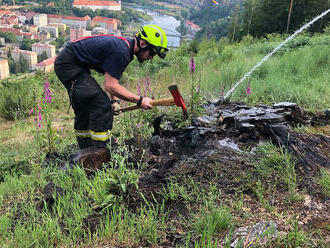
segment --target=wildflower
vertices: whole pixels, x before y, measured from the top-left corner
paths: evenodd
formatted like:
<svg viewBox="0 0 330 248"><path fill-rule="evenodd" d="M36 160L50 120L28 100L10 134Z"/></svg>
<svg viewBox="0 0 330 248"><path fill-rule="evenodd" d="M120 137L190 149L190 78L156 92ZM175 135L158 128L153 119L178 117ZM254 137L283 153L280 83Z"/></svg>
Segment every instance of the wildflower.
<svg viewBox="0 0 330 248"><path fill-rule="evenodd" d="M41 127L41 123L38 122L37 125L40 129Z"/></svg>
<svg viewBox="0 0 330 248"><path fill-rule="evenodd" d="M142 123L140 123L136 124L137 129L138 128L141 128L142 127Z"/></svg>
<svg viewBox="0 0 330 248"><path fill-rule="evenodd" d="M142 93L140 84L138 84L137 87L137 94L140 95L142 94L140 93Z"/></svg>
<svg viewBox="0 0 330 248"><path fill-rule="evenodd" d="M44 102L49 103L51 103L52 97L50 89L50 85L49 82L45 82L44 87L44 95L45 97Z"/></svg>
<svg viewBox="0 0 330 248"><path fill-rule="evenodd" d="M190 71L192 74L195 70L196 66L194 60L194 59L192 56L190 59Z"/></svg>
<svg viewBox="0 0 330 248"><path fill-rule="evenodd" d="M151 87L150 89L151 81L151 80L149 76L148 76L145 81L144 86L146 94L147 93L151 92Z"/></svg>
<svg viewBox="0 0 330 248"><path fill-rule="evenodd" d="M252 95L251 94L250 81L251 80L249 80L246 90L246 94L248 95Z"/></svg>
<svg viewBox="0 0 330 248"><path fill-rule="evenodd" d="M43 117L42 119L42 115L40 111L38 114L38 117L39 121L42 121Z"/></svg>
<svg viewBox="0 0 330 248"><path fill-rule="evenodd" d="M32 107L31 110L29 112L30 115L33 114L34 111Z"/></svg>

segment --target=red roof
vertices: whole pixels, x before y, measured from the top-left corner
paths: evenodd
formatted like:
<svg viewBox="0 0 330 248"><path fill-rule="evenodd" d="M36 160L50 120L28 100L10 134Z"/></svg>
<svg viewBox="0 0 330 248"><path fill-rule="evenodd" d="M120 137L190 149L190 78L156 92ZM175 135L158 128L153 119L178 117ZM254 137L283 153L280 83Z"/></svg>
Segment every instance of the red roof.
<svg viewBox="0 0 330 248"><path fill-rule="evenodd" d="M0 59L0 64L8 64L8 60L2 59Z"/></svg>
<svg viewBox="0 0 330 248"><path fill-rule="evenodd" d="M20 36L24 36L31 37L33 34L32 33L22 32L20 30L12 28L0 28L0 31L3 32L8 32L13 33Z"/></svg>
<svg viewBox="0 0 330 248"><path fill-rule="evenodd" d="M15 13L11 11L7 10L0 10L0 15L15 15Z"/></svg>
<svg viewBox="0 0 330 248"><path fill-rule="evenodd" d="M17 53L21 53L31 55L37 55L37 53L33 51L23 50L18 49L14 49L13 51L12 49L12 52Z"/></svg>
<svg viewBox="0 0 330 248"><path fill-rule="evenodd" d="M94 6L116 6L120 5L120 3L115 1L102 1L86 0L74 0L73 2L73 6L76 5L85 5L89 6L87 5Z"/></svg>
<svg viewBox="0 0 330 248"><path fill-rule="evenodd" d="M194 23L190 21L186 21L186 24L195 28L201 28L196 24L194 24Z"/></svg>
<svg viewBox="0 0 330 248"><path fill-rule="evenodd" d="M64 16L61 18L65 19L76 20L82 21L86 21L90 19L90 18L88 15L84 17L69 16Z"/></svg>
<svg viewBox="0 0 330 248"><path fill-rule="evenodd" d="M59 15L51 14L47 14L47 18L58 18L56 19L63 18Z"/></svg>
<svg viewBox="0 0 330 248"><path fill-rule="evenodd" d="M45 60L44 60L37 64L37 66L48 66L54 64L56 57L56 56L49 58Z"/></svg>
<svg viewBox="0 0 330 248"><path fill-rule="evenodd" d="M120 21L114 18L109 18L100 16L96 16L91 20L94 22L101 22L105 23L112 24L119 22Z"/></svg>

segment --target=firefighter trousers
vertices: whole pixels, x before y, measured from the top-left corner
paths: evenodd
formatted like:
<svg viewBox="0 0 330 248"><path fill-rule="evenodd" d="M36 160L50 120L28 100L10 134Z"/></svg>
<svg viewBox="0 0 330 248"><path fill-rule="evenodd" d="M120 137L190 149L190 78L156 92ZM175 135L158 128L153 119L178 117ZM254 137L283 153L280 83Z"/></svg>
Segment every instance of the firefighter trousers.
<svg viewBox="0 0 330 248"><path fill-rule="evenodd" d="M102 89L95 79L90 75L90 71L87 66L79 62L73 53L72 48L69 46L62 50L56 59L54 68L57 76L66 88L75 114L74 127L79 147L81 149L89 147L106 147L110 137L110 130L112 129L113 117L113 111L111 106L111 102L107 94Z"/></svg>

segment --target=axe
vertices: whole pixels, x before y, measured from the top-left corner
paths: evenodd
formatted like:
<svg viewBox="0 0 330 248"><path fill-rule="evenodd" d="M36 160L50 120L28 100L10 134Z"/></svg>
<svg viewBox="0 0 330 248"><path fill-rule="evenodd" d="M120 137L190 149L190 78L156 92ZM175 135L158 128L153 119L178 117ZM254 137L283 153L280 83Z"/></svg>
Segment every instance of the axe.
<svg viewBox="0 0 330 248"><path fill-rule="evenodd" d="M160 99L156 100L153 100L150 102L152 106L171 106L175 105L182 108L183 112L183 116L185 120L188 118L188 114L187 111L186 106L180 93L178 89L177 85L172 85L168 87L173 97ZM131 106L119 109L118 112L118 113L125 112L133 110L140 109L141 107L142 106L133 105L135 106Z"/></svg>

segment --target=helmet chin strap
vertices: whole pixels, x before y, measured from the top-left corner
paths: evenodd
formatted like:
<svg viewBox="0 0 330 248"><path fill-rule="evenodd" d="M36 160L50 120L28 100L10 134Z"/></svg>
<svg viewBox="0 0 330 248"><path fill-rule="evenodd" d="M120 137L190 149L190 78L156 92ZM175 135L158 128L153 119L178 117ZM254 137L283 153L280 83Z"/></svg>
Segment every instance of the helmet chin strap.
<svg viewBox="0 0 330 248"><path fill-rule="evenodd" d="M138 51L134 53L136 56L139 62L142 63L143 61L141 60L139 55L140 55L145 51L149 49L149 48L148 44L147 46L142 48L140 44L141 36L140 38L140 34L139 36L135 36L137 41Z"/></svg>

